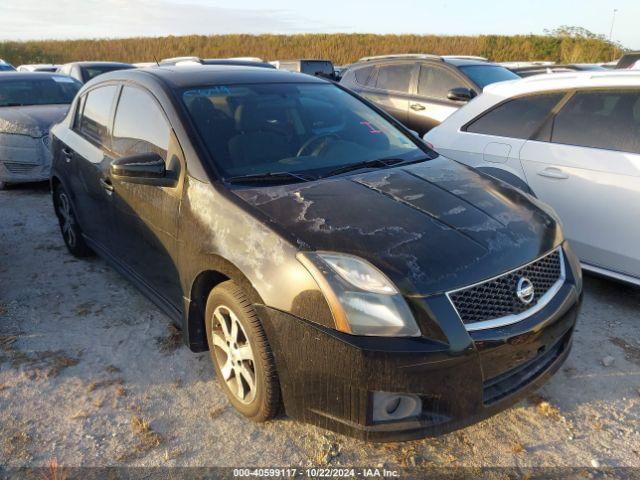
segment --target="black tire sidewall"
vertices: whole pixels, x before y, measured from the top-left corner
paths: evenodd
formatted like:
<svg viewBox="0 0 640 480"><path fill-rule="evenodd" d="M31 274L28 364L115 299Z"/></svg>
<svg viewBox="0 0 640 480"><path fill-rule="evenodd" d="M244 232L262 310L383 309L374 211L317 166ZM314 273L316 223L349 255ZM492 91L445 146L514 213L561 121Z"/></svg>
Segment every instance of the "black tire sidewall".
<svg viewBox="0 0 640 480"><path fill-rule="evenodd" d="M70 196L66 190L62 185L59 184L54 187L53 198L55 214L58 220L61 234L66 247L71 254L77 257L85 257L89 256L93 253L85 241L80 228ZM73 227L76 238L75 246L70 246L62 229L61 215L59 211L60 199L60 194L66 194L70 207L74 222Z"/></svg>

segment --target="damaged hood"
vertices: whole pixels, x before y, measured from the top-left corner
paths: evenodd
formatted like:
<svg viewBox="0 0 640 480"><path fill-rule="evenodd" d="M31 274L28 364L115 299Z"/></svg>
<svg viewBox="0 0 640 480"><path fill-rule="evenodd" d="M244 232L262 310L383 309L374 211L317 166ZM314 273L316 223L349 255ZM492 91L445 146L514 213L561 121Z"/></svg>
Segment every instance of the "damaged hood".
<svg viewBox="0 0 640 480"><path fill-rule="evenodd" d="M531 261L547 252L562 241L560 229L553 217L523 194L505 184L443 157L408 166L300 184L237 190L233 192L297 239L301 249L333 251L352 254L366 259L384 272L405 295L429 295L469 285L513 269Z"/></svg>
<svg viewBox="0 0 640 480"><path fill-rule="evenodd" d="M70 106L65 104L63 105L40 105L13 107L0 107L0 133L28 135L36 138L48 134L49 130L52 125L61 121L65 116Z"/></svg>

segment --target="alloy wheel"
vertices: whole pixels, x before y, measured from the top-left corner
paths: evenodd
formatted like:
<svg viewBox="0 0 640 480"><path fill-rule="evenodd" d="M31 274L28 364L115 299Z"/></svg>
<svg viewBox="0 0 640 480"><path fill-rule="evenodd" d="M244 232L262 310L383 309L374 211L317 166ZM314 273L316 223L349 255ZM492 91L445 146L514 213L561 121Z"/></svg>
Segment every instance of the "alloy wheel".
<svg viewBox="0 0 640 480"><path fill-rule="evenodd" d="M69 247L73 248L76 244L75 221L73 215L69 198L65 192L61 192L59 195L59 200L58 209L60 216L60 222L63 236Z"/></svg>
<svg viewBox="0 0 640 480"><path fill-rule="evenodd" d="M245 404L251 403L256 398L256 375L254 354L245 330L235 313L228 307L221 305L215 309L213 314L211 334L214 347L214 354L223 378L229 389L238 400Z"/></svg>

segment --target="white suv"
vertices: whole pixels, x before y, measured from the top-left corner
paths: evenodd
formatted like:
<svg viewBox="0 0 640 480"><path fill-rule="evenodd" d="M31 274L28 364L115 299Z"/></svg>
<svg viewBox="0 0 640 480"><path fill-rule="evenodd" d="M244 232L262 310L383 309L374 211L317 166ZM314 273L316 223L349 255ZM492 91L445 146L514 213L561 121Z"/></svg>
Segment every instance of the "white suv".
<svg viewBox="0 0 640 480"><path fill-rule="evenodd" d="M483 93L423 137L440 153L499 178L547 202L556 210L564 224L565 233L581 260L584 269L640 285L640 72L626 71L616 72L581 72L535 76L522 80L489 85Z"/></svg>

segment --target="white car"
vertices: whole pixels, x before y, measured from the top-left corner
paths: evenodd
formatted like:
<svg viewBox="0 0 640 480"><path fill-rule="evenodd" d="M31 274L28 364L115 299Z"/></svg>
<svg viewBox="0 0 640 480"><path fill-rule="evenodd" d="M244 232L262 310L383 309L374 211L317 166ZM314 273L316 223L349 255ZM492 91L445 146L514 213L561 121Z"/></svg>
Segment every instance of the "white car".
<svg viewBox="0 0 640 480"><path fill-rule="evenodd" d="M17 72L45 72L52 73L57 71L58 65L52 64L24 64L17 67Z"/></svg>
<svg viewBox="0 0 640 480"><path fill-rule="evenodd" d="M586 270L640 285L640 71L579 72L544 75L490 85L477 97L423 137L441 154L497 177L537 197L554 208L562 221L566 235Z"/></svg>

